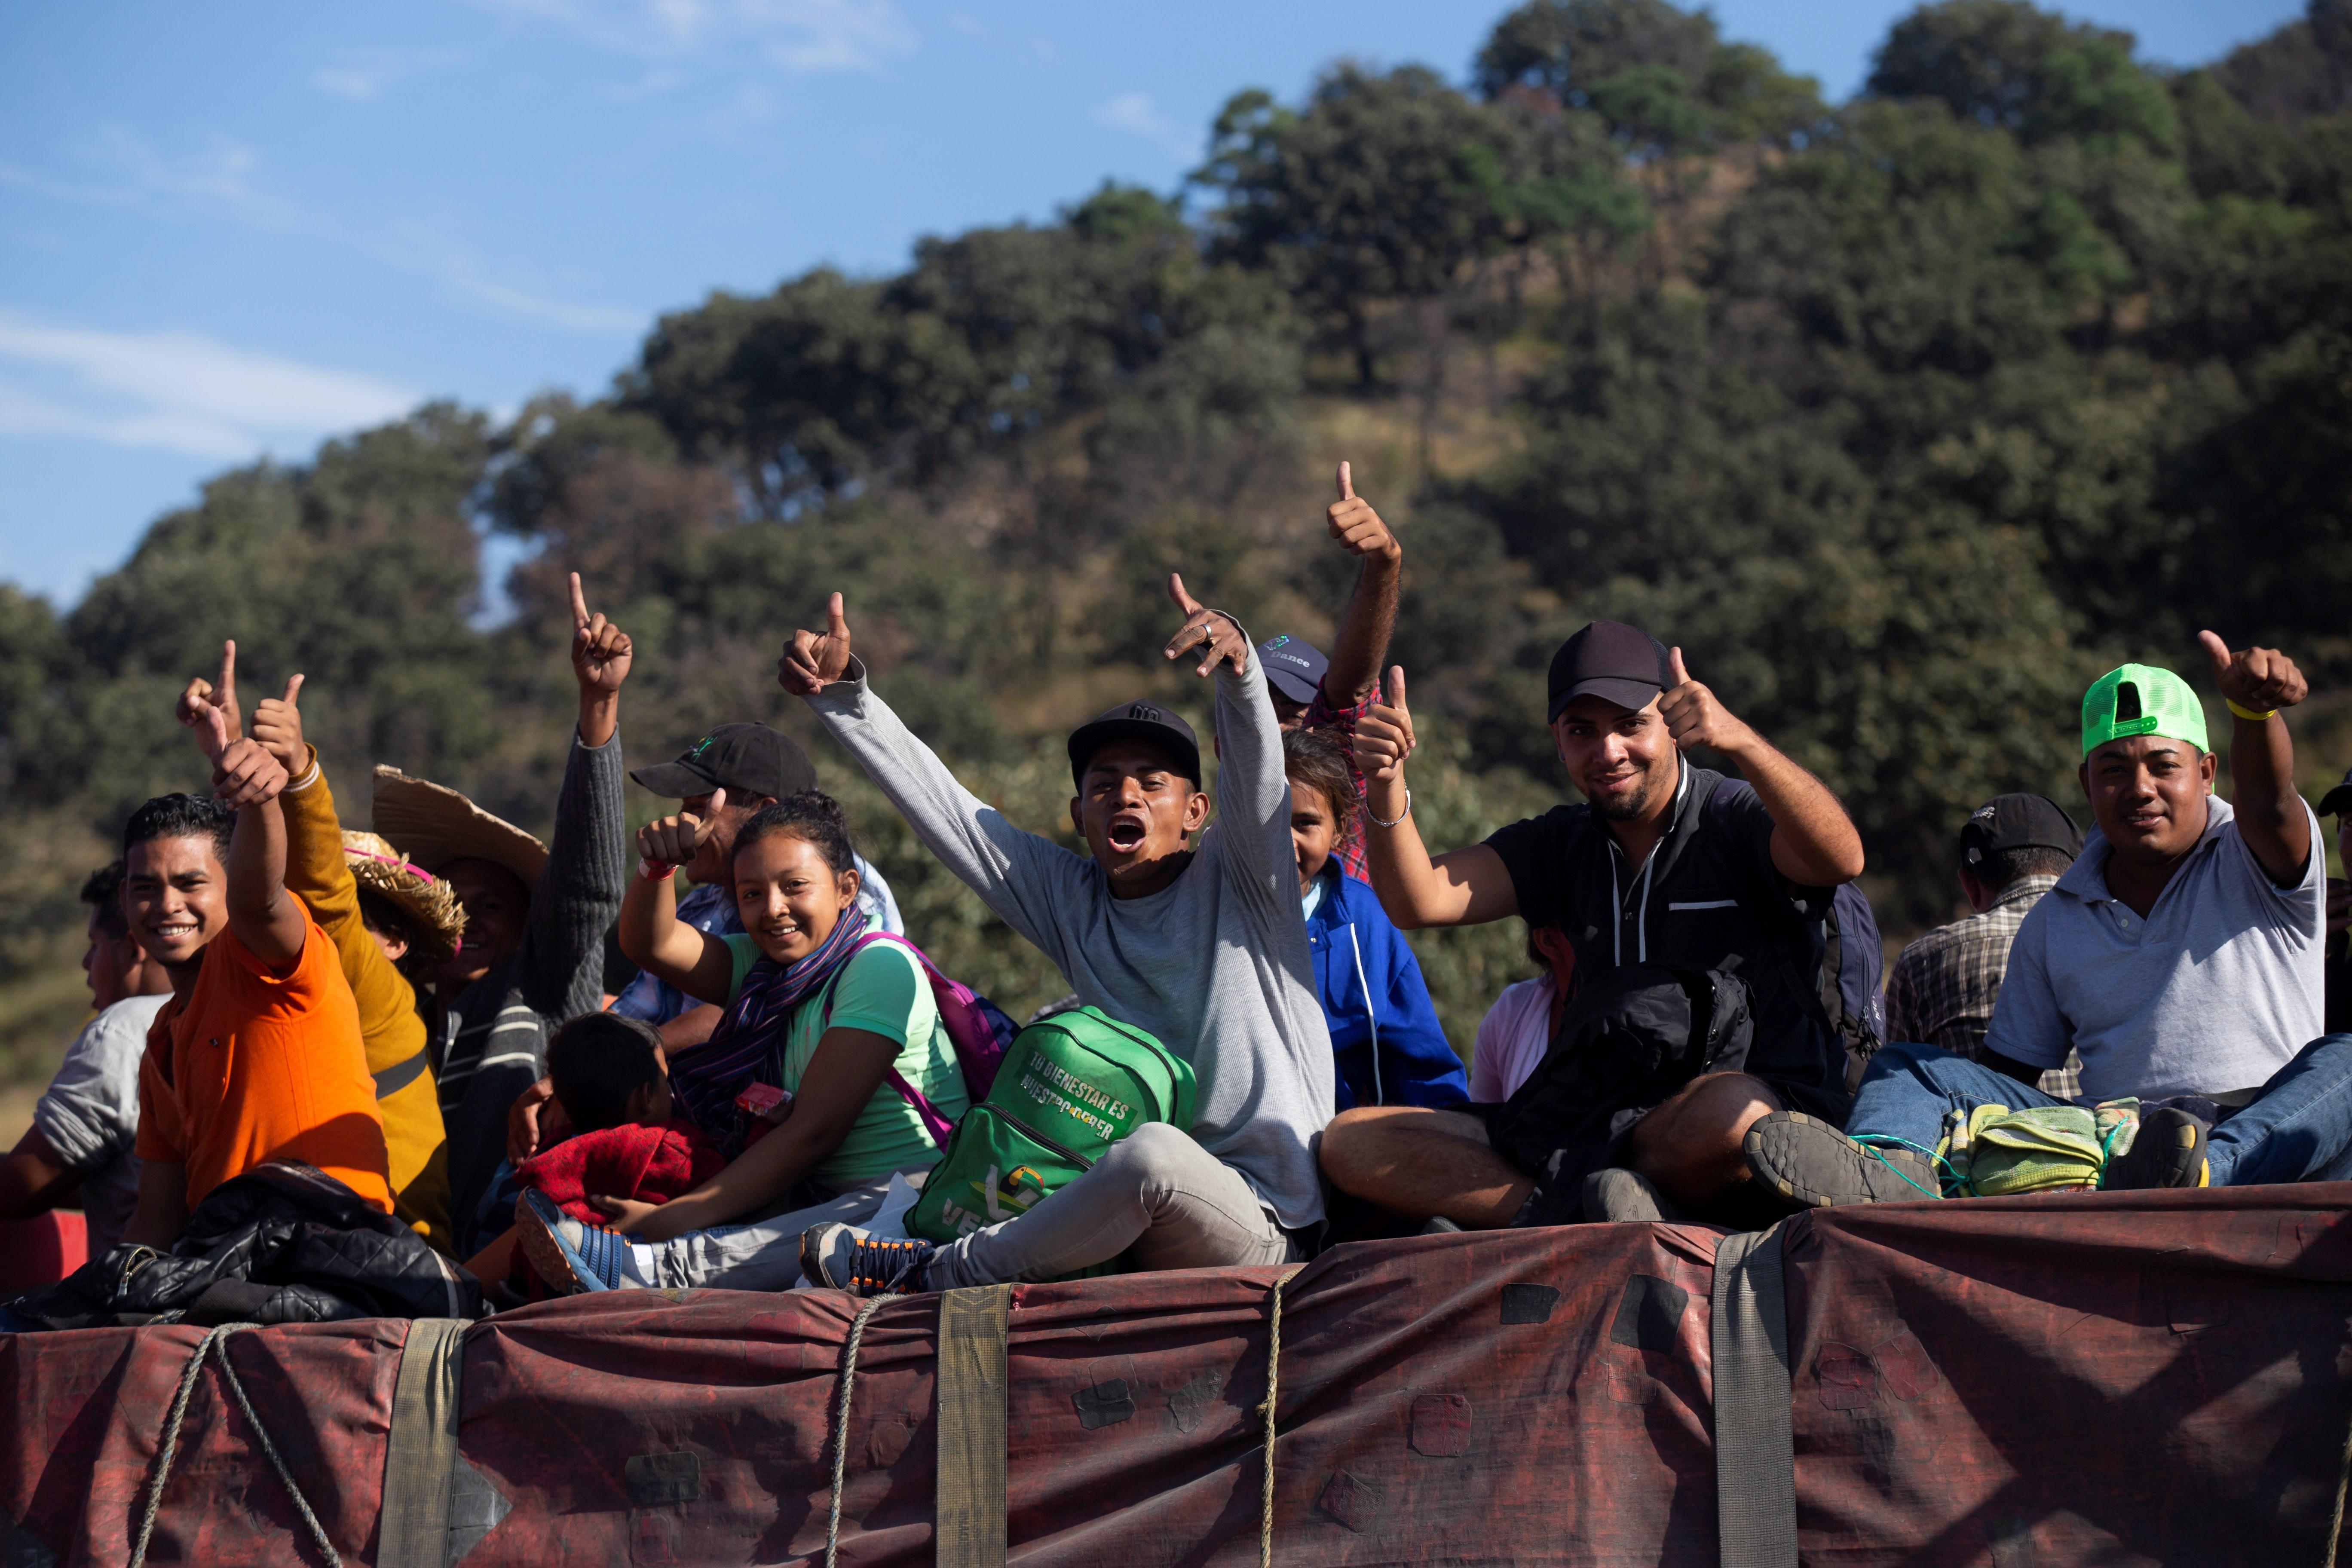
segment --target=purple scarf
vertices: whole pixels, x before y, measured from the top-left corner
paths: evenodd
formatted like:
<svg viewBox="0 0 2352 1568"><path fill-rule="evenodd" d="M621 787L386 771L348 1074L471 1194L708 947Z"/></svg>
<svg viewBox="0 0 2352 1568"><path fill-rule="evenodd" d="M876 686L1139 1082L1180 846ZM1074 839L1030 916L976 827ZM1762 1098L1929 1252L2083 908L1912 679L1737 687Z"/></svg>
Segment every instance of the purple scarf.
<svg viewBox="0 0 2352 1568"><path fill-rule="evenodd" d="M670 1056L669 1075L673 1094L695 1122L719 1142L730 1159L740 1152L750 1130L749 1119L734 1103L737 1095L752 1081L784 1088L784 1050L791 1020L800 1005L826 987L856 948L867 925L863 907L854 904L844 912L829 936L809 953L787 966L763 956L745 976L742 986L709 1040Z"/></svg>

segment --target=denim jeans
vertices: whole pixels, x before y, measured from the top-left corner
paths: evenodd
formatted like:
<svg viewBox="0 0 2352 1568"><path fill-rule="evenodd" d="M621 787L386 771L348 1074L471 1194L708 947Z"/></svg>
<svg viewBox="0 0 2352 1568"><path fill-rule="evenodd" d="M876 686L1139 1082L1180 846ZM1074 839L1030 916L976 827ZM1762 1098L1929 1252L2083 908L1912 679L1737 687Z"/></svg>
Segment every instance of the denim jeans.
<svg viewBox="0 0 2352 1568"><path fill-rule="evenodd" d="M2216 1187L2352 1179L2352 1033L2321 1037L2308 1045L2267 1081L2252 1101L2213 1126L2209 1142L2210 1183ZM1922 1043L1889 1043L1873 1058L1856 1096L1848 1132L1890 1134L1931 1150L1937 1144L1947 1110L1992 1103L2021 1110L2065 1103L1988 1067ZM2087 1107L2096 1102L2085 1098L2074 1102Z"/></svg>

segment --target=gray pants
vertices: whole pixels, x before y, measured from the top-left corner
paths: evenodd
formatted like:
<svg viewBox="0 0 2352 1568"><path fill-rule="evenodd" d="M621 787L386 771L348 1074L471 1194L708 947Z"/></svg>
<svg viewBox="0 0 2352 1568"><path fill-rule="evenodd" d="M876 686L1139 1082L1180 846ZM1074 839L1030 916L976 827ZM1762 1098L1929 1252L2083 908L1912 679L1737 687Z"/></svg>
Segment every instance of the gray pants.
<svg viewBox="0 0 2352 1568"><path fill-rule="evenodd" d="M805 1229L830 1221L859 1226L874 1217L885 1201L891 1182L886 1177L848 1189L829 1202L749 1224L712 1227L648 1246L653 1260L652 1275L642 1282L648 1287L672 1289L704 1288L777 1291L789 1289L801 1281L800 1242Z"/></svg>
<svg viewBox="0 0 2352 1568"><path fill-rule="evenodd" d="M1110 1260L1132 1247L1137 1267L1145 1270L1280 1264L1302 1256L1245 1181L1181 1131L1150 1122L1114 1145L1097 1164L1017 1217L981 1229L940 1248L929 1265L924 1283L932 1289L1047 1279Z"/></svg>

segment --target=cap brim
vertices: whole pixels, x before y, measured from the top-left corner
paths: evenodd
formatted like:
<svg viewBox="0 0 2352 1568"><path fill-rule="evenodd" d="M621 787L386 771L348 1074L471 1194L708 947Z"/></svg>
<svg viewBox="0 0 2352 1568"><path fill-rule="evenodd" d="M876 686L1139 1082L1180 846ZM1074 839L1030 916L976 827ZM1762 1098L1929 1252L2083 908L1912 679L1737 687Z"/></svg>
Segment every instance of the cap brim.
<svg viewBox="0 0 2352 1568"><path fill-rule="evenodd" d="M717 787L717 781L684 763L673 762L631 770L629 777L655 795L681 800L710 792Z"/></svg>
<svg viewBox="0 0 2352 1568"><path fill-rule="evenodd" d="M1189 763L1191 778L1196 786L1202 785L1201 758L1197 745L1188 745L1181 734L1164 726L1134 720L1116 719L1101 721L1083 726L1072 734L1069 745L1075 784L1083 787L1084 771L1089 760L1104 746L1118 740L1137 739L1171 753L1179 761Z"/></svg>
<svg viewBox="0 0 2352 1568"><path fill-rule="evenodd" d="M2352 782L2345 782L2334 786L2322 798L2317 806L2317 814L2323 816L2342 816L2352 811Z"/></svg>
<svg viewBox="0 0 2352 1568"><path fill-rule="evenodd" d="M1310 704L1318 694L1319 683L1302 675L1265 664L1265 673L1269 685L1293 701Z"/></svg>
<svg viewBox="0 0 2352 1568"><path fill-rule="evenodd" d="M1568 704L1581 696L1593 695L1629 710L1643 709L1661 695L1663 689L1654 684L1627 679L1598 677L1577 682L1551 702L1546 722L1555 720Z"/></svg>

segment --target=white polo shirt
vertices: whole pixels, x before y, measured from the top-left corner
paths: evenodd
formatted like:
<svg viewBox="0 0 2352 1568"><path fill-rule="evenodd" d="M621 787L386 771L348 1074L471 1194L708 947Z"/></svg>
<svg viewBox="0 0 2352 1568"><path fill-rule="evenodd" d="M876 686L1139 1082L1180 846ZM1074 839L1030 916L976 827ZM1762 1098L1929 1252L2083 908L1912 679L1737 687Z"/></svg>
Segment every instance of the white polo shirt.
<svg viewBox="0 0 2352 1568"><path fill-rule="evenodd" d="M2260 1087L2324 1030L2325 858L2318 824L2305 803L2312 847L2303 878L2291 888L2275 884L2242 840L2228 801L2209 797L2207 830L2143 919L2110 894L2104 872L2112 847L2095 827L2074 863L2027 916L2017 932L1986 1042L1987 1048L2030 1066L2063 1066L2070 1047L2080 1051L2085 1099L2220 1093Z"/></svg>

